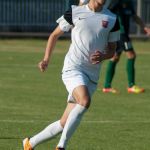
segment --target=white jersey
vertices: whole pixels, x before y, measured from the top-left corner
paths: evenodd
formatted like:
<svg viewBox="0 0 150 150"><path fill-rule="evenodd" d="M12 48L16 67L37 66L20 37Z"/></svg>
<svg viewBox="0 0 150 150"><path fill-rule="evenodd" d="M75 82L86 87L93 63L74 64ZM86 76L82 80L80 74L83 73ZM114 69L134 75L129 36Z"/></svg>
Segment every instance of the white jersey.
<svg viewBox="0 0 150 150"><path fill-rule="evenodd" d="M92 81L97 82L99 78L100 64L93 65L90 60L90 58L91 54L98 50L104 53L106 48L108 44L108 42L113 42L118 41L120 37L119 30L119 24L117 20L116 22L116 16L109 11L108 9L104 8L99 12L94 12L89 9L88 5L85 5L81 6L73 6L71 11L66 12L64 16L63 16L57 20L62 31L69 31L72 27L72 42L68 52L66 55L64 63L63 72L75 69L80 70L86 74Z"/></svg>

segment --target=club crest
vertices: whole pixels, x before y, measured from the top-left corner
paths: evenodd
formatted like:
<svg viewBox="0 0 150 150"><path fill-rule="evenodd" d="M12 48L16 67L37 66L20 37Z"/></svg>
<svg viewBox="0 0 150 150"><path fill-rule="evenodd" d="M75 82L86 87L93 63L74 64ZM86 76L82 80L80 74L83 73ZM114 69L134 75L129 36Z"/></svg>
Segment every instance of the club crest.
<svg viewBox="0 0 150 150"><path fill-rule="evenodd" d="M102 20L102 26L105 28L107 28L109 23L110 22L106 21Z"/></svg>

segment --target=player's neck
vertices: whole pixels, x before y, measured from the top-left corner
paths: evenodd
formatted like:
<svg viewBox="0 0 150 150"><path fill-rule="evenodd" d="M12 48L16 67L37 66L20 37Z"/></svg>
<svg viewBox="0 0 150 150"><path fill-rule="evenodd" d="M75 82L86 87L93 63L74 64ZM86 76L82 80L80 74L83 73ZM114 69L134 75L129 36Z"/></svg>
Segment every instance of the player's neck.
<svg viewBox="0 0 150 150"><path fill-rule="evenodd" d="M89 9L94 12L99 12L103 9L103 5L101 5L95 1L90 1L88 4Z"/></svg>

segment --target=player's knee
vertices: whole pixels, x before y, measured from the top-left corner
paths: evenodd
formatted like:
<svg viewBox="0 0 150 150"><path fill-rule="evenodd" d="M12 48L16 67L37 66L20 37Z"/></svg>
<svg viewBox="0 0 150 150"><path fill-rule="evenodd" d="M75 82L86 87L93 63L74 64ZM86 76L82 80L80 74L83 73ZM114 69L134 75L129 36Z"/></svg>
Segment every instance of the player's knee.
<svg viewBox="0 0 150 150"><path fill-rule="evenodd" d="M127 52L127 55L128 59L135 59L136 57L136 53L134 51L131 51Z"/></svg>
<svg viewBox="0 0 150 150"><path fill-rule="evenodd" d="M112 56L114 57L110 60L114 62L119 62L120 58L119 56Z"/></svg>
<svg viewBox="0 0 150 150"><path fill-rule="evenodd" d="M87 96L83 97L80 101L79 104L87 108L91 107L90 106L91 100L89 96Z"/></svg>
<svg viewBox="0 0 150 150"><path fill-rule="evenodd" d="M128 55L128 59L135 59L136 57L136 55L132 54L130 55Z"/></svg>
<svg viewBox="0 0 150 150"><path fill-rule="evenodd" d="M132 59L135 59L136 57L136 53L133 53L132 55Z"/></svg>

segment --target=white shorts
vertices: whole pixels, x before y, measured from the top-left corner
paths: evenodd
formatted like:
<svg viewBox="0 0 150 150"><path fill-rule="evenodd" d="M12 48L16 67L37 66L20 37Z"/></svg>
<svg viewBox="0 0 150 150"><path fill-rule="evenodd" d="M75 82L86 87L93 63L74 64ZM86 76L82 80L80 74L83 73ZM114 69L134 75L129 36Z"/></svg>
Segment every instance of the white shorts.
<svg viewBox="0 0 150 150"><path fill-rule="evenodd" d="M62 75L62 79L64 83L69 94L68 97L68 102L74 102L74 103L76 102L72 95L73 90L77 87L83 85L87 86L90 96L91 98L92 96L95 91L97 87L97 83L90 80L91 79L87 76L89 75L87 75L81 71L75 70L68 70L70 71L63 72Z"/></svg>

